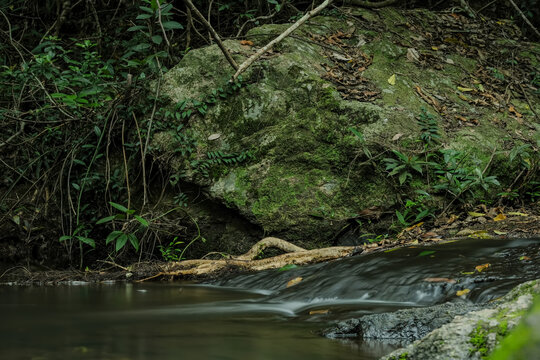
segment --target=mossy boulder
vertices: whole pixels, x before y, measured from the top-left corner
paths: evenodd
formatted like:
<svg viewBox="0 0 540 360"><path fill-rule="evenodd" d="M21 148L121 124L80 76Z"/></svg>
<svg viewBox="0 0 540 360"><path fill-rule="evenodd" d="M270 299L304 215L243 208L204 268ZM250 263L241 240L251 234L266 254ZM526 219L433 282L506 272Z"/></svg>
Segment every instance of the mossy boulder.
<svg viewBox="0 0 540 360"><path fill-rule="evenodd" d="M526 115L518 120L507 109L476 105L457 89L472 86L470 74L480 65L476 59L447 47L418 49L426 62L411 61L408 57L409 48L427 43L416 39L421 25L428 31L431 25L425 21L425 11L406 13L391 9L377 11L358 10L347 18L321 16L314 18L257 62L243 76L243 87L232 94L216 91L226 84L233 71L216 45L191 51L165 77L160 91L171 99L171 106L188 99L204 100L214 93L219 99L200 114L195 111L186 124L194 148L187 154L176 151L182 145L171 129L155 133L153 145L155 154L168 153L166 164L186 181L204 188L208 197L236 210L267 233L281 236L306 246L328 244L361 210L375 206L389 208L400 199L395 180L388 177L381 160L393 149L418 150L420 128L416 119L424 107L438 119L442 146L468 152L468 159L482 169L488 165L506 174L519 170L505 160L514 142L526 143L540 138L538 124L534 122L534 110L540 114L537 97L531 104L536 108L527 110L524 98L513 103L517 111ZM266 25L250 30L243 45L238 41L224 41L238 64L289 26L283 25ZM341 86L339 76L331 76L331 69L344 59L351 62L360 56L367 63L355 85ZM535 62L540 58L539 47L533 44L522 51ZM382 33L375 30L377 21L388 30ZM416 30L409 22L417 19ZM356 93L365 100L349 96ZM442 15L428 13L431 18ZM435 62L437 66L429 66L429 61ZM396 81L388 81L393 74ZM472 124L455 124L468 121Z"/></svg>

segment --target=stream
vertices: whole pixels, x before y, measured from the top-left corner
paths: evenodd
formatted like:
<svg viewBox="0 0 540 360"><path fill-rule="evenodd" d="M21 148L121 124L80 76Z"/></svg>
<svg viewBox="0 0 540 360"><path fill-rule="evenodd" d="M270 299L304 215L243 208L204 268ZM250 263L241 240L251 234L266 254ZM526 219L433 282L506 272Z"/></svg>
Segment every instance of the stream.
<svg viewBox="0 0 540 360"><path fill-rule="evenodd" d="M407 343L403 339L329 339L320 335L321 330L342 320L407 308L423 307L447 302L482 303L498 298L520 283L540 277L540 241L532 239L495 240L469 239L427 246L418 246L356 256L332 262L300 267L284 271L274 270L236 276L207 284L194 284L183 282L151 283L109 283L91 284L76 282L60 286L20 286L0 285L0 358L13 360L86 359L136 360L143 359L277 359L281 360L326 359L375 359ZM295 286L286 287L289 280L302 278ZM475 271L475 266L490 264L483 272ZM466 295L458 297L456 291L470 289ZM451 281L425 281L430 278L445 278Z"/></svg>

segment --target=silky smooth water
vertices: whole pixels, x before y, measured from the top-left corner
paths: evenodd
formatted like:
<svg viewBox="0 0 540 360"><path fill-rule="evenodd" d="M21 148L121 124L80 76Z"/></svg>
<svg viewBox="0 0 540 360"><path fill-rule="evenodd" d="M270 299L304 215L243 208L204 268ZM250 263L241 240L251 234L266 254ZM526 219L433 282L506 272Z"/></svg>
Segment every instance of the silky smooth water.
<svg viewBox="0 0 540 360"><path fill-rule="evenodd" d="M237 276L211 284L198 285L178 282L130 284L90 284L74 283L70 285L47 287L0 286L0 359L12 360L25 359L41 360L50 359L268 359L288 360L319 359L375 359L403 344L394 341L334 340L319 337L318 331L337 320L407 307L425 306L450 301L484 302L499 297L518 283L539 277L539 241L530 239L502 240L471 240L424 247L411 247L388 252L358 256L328 263L302 267L286 271L275 270ZM454 279L455 283L431 283L425 278L442 277ZM490 263L488 271L474 272L475 265ZM287 289L287 281L301 276L303 281ZM466 298L456 297L456 290L471 289ZM532 260L520 260L524 256Z"/></svg>

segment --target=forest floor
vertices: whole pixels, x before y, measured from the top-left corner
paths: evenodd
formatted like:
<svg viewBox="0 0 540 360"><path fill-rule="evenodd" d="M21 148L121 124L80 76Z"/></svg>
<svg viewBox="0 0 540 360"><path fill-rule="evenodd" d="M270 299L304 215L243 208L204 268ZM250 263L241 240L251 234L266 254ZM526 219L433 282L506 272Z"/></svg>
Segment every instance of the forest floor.
<svg viewBox="0 0 540 360"><path fill-rule="evenodd" d="M536 206L517 209L499 207L495 208L479 207L473 211L456 215L452 214L436 221L436 227L424 228L424 223L419 223L404 229L397 236L350 247L334 247L302 251L281 248L281 255L264 258L266 264L276 263L266 268L280 268L286 263L302 265L315 262L330 261L343 257L382 251L392 251L400 247L427 246L437 243L467 239L494 239L501 240L515 238L540 238L540 207ZM260 263L263 259L247 259L246 254L235 257L216 259L186 260L179 262L148 261L138 262L125 266L107 261L99 261L94 269L87 268L83 271L75 269L67 270L60 270L33 269L20 265L5 269L0 275L0 284L9 285L52 285L93 283L117 281L183 280L197 282L219 278L243 271L255 271L263 269L256 266L238 266L238 261L244 261L252 265ZM331 257L319 257L315 256L305 257L305 253L326 254L336 249L343 252ZM287 255L287 259L283 260L283 255ZM193 271L194 267L200 270ZM190 265L184 267L183 263Z"/></svg>

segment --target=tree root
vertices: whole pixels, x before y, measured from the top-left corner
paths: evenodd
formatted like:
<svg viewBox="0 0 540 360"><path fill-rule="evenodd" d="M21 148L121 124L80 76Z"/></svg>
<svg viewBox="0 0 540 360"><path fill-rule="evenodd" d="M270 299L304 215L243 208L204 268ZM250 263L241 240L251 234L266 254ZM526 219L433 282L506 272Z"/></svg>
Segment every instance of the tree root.
<svg viewBox="0 0 540 360"><path fill-rule="evenodd" d="M177 277L204 276L211 275L226 269L231 269L239 271L258 271L270 269L277 269L290 264L299 265L303 265L337 259L353 255L362 252L361 248L353 246L329 247L320 249L306 250L284 240L273 237L267 237L258 242L247 252L239 256L228 259L211 260L207 259L188 260L176 262L168 263L162 266L162 271L155 275L138 281L144 281L153 279L164 276ZM256 259L260 252L267 248L278 248L288 253L264 259Z"/></svg>

